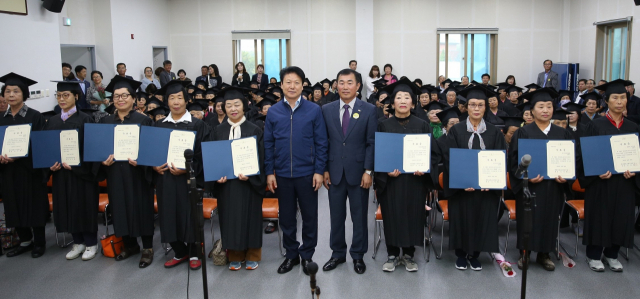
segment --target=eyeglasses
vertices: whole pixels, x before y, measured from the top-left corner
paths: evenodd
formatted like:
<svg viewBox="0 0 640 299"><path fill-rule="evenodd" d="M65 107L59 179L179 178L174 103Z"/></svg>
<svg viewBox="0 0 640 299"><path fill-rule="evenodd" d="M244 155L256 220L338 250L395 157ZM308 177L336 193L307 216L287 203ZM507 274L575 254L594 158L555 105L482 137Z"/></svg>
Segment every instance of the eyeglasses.
<svg viewBox="0 0 640 299"><path fill-rule="evenodd" d="M483 104L468 104L468 108L472 109L476 109L476 108L480 109L485 107L485 105Z"/></svg>
<svg viewBox="0 0 640 299"><path fill-rule="evenodd" d="M113 96L113 100L117 100L121 98L124 100L128 100L131 95L132 94L128 94L126 92L125 94L117 95L114 94Z"/></svg>
<svg viewBox="0 0 640 299"><path fill-rule="evenodd" d="M56 99L58 99L62 98L66 100L70 98L70 97L74 95L70 93L65 93L61 94L56 94Z"/></svg>

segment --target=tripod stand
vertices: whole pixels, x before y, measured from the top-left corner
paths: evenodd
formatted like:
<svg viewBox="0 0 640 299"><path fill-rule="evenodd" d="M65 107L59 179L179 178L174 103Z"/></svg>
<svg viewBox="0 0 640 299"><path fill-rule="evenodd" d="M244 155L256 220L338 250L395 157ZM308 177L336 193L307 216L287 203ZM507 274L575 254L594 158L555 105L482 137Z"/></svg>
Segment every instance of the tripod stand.
<svg viewBox="0 0 640 299"><path fill-rule="evenodd" d="M529 261L530 249L530 235L532 231L533 221L532 216L531 203L535 198L535 193L531 193L528 186L528 170L525 169L523 172L523 195L524 211L522 219L523 231L523 274L521 282L521 298L524 299L526 296L526 287L527 273Z"/></svg>
<svg viewBox="0 0 640 299"><path fill-rule="evenodd" d="M202 269L203 290L204 298L208 299L208 285L206 267L206 261L204 253L204 227L203 204L203 189L197 188L195 174L191 166L194 154L192 150L188 149L184 151L186 169L189 179L187 182L189 186L189 199L191 206L191 213L192 227L194 230L195 242L197 246L197 258L202 261Z"/></svg>

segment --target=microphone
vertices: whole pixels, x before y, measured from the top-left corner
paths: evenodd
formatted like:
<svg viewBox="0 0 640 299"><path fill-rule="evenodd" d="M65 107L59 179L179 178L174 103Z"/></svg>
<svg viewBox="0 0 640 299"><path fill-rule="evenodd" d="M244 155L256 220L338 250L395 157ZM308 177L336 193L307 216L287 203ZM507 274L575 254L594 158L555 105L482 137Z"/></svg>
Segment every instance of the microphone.
<svg viewBox="0 0 640 299"><path fill-rule="evenodd" d="M532 157L528 154L526 154L521 158L521 162L519 164L516 172L515 175L516 178L520 178L523 174L523 172L527 170L531 162Z"/></svg>
<svg viewBox="0 0 640 299"><path fill-rule="evenodd" d="M315 262L311 262L307 265L307 269L309 273L310 277L310 284L312 295L315 293L316 287L316 280L315 276L318 270L318 266Z"/></svg>
<svg viewBox="0 0 640 299"><path fill-rule="evenodd" d="M192 175L191 170L191 165L193 161L194 154L193 150L189 149L184 150L185 164L185 168L187 173L188 179L187 183L189 184L187 185L191 185L192 182L195 183L195 179Z"/></svg>

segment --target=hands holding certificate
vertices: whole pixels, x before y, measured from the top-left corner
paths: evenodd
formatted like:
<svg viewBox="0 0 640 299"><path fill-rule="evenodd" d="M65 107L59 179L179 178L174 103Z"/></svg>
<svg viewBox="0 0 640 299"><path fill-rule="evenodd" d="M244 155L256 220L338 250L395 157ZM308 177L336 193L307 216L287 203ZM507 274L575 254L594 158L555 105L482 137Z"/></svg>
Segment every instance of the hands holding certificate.
<svg viewBox="0 0 640 299"><path fill-rule="evenodd" d="M392 177L397 177L401 174L403 174L397 169L396 168L393 172L389 172L388 175ZM417 176L421 176L425 174L424 173L420 171L415 171L413 174Z"/></svg>
<svg viewBox="0 0 640 299"><path fill-rule="evenodd" d="M244 174L239 174L238 177L241 181L246 181L250 178L249 177L242 175ZM227 178L226 176L221 178L216 182L219 183L225 183L227 182Z"/></svg>
<svg viewBox="0 0 640 299"><path fill-rule="evenodd" d="M54 172L59 170L63 167L67 170L71 170L71 166L70 166L66 163L61 163L57 162L52 166L51 165L50 170Z"/></svg>
<svg viewBox="0 0 640 299"><path fill-rule="evenodd" d="M532 183L538 183L542 182L544 178L542 175L538 174L535 178L529 179L529 182ZM566 179L562 178L561 176L557 176L555 179L556 182L561 183L566 183Z"/></svg>
<svg viewBox="0 0 640 299"><path fill-rule="evenodd" d="M13 158L9 158L6 153L5 155L0 156L0 163L2 164L6 164L14 162L16 160Z"/></svg>
<svg viewBox="0 0 640 299"><path fill-rule="evenodd" d="M108 155L110 156L106 160L101 163L106 166L110 166L114 164L115 163L115 159L113 153L112 155ZM135 167L136 165L137 167L137 161L133 160L130 158L128 158L128 160L129 164Z"/></svg>
<svg viewBox="0 0 640 299"><path fill-rule="evenodd" d="M152 168L161 175L164 175L165 170L169 170L172 175L179 176L185 174L186 174L186 170L177 168L174 164L175 163L171 163L171 167L168 166L168 163L164 163L163 165L154 167Z"/></svg>
<svg viewBox="0 0 640 299"><path fill-rule="evenodd" d="M623 174L623 175L625 179L629 179L635 176L636 174L631 172L628 170L626 170ZM599 176L602 179L607 179L611 178L612 174L611 171L607 171L606 173Z"/></svg>

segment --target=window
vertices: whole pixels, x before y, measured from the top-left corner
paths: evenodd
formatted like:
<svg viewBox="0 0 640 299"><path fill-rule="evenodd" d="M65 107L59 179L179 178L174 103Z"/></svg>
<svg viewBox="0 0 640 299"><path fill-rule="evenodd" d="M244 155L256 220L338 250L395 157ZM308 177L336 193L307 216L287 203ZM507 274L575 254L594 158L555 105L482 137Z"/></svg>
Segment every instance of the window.
<svg viewBox="0 0 640 299"><path fill-rule="evenodd" d="M596 60L595 77L609 81L619 79L627 79L629 74L629 60L631 41L630 42L631 33L631 17L620 20L616 20L594 23L597 27L596 42Z"/></svg>
<svg viewBox="0 0 640 299"><path fill-rule="evenodd" d="M255 74L257 65L262 64L265 68L264 73L269 75L269 77L275 77L279 82L279 74L280 70L288 66L290 59L288 56L290 52L290 33L287 29L286 31L236 31L232 32L233 45L234 49L234 56L233 67L238 62L244 63L248 73Z"/></svg>
<svg viewBox="0 0 640 299"><path fill-rule="evenodd" d="M466 29L462 30L454 29L438 29L438 52L437 75L454 80L459 80L466 75L471 80L481 81L481 76L486 73L490 74L492 79L495 77L497 68L496 52L497 34L497 29Z"/></svg>

